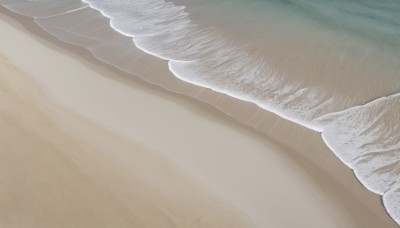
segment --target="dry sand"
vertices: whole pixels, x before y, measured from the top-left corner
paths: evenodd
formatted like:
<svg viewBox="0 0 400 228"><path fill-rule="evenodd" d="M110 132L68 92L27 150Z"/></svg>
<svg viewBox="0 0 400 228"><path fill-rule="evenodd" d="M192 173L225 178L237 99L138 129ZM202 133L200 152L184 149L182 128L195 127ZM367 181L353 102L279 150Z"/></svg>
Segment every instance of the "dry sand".
<svg viewBox="0 0 400 228"><path fill-rule="evenodd" d="M0 142L1 146L0 159L0 178L1 182L0 197L0 227L7 227L213 227L245 227L249 225L245 218L227 204L207 194L172 165L167 159L138 142L121 136L43 102L44 98L35 84L2 57L0 65L0 100L1 104L0 113Z"/></svg>
<svg viewBox="0 0 400 228"><path fill-rule="evenodd" d="M252 226L265 227L396 227L394 223L385 213L377 197L360 186L350 172L325 150L312 151L312 155L324 154L307 159L302 156L302 151L312 147L299 148L299 154L243 127L211 109L123 76L120 72L113 71L56 45L48 40L28 33L24 27L3 14L0 23L0 49L1 57L0 86L0 157L0 225L6 227L69 227L73 226L90 227L246 227ZM273 137L296 147L290 139L296 137L296 130L283 121L276 124ZM315 159L325 160L324 169L316 165ZM327 166L343 176L326 172ZM311 133L315 141L322 141Z"/></svg>

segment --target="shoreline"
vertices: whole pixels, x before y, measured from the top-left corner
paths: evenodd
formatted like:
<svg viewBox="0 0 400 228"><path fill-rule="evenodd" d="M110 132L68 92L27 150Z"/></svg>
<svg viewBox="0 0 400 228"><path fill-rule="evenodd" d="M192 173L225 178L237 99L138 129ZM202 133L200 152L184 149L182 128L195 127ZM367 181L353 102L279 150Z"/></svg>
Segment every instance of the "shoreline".
<svg viewBox="0 0 400 228"><path fill-rule="evenodd" d="M307 177L317 181L318 187L328 189L333 186L325 186L327 181L324 180L326 176L320 178L317 172L322 167L314 167L314 171L310 171L310 166L312 166L309 161L305 161L299 162L298 160L310 159L312 164L323 165L322 170L333 170L337 171L336 167L342 170L336 173L332 172L327 176L334 174L333 179L341 183L334 186L336 191L346 192L346 189L354 189L346 194L350 194L350 198L357 197L356 203L350 206L348 201L344 208L352 207L349 217L357 216L358 210L364 206L367 206L370 214L372 213L384 221L385 221L388 226L395 224L391 222L385 216L384 210L378 196L369 192L362 186L358 182L353 173L346 167L334 156L332 157L333 153L326 148L321 139L319 133L309 131L302 127L284 120L271 114L259 113L258 110L253 119L249 121L250 125L256 126L259 122L260 129L268 129L270 137L281 143L287 143L292 148L297 148L301 155L294 154L290 152L284 155L290 157L298 163L302 163L303 168L308 169ZM193 99L189 98L184 98L180 95L171 94L174 92L165 92L156 86L145 85L144 87L149 88L152 90L157 90L157 93L171 97L185 104L185 106L190 106L196 113L200 112L203 115L213 116L214 118L234 126L241 129L243 128L240 124L233 120L227 120L219 111L215 113L215 108L211 107L207 104L196 104L202 102L193 102ZM60 46L68 47L67 51L62 48L58 48L68 55L75 55L76 51L80 57L83 52L85 61L89 61L92 63L97 64L100 62L91 57L89 53L80 48L75 48L74 53L70 53L71 47L67 44L62 44ZM121 82L133 83L147 84L137 79L130 79L128 74L124 74L118 71L117 76L117 80ZM45 39L44 43L49 40L53 44L60 45L59 42L43 33L45 32L35 31L36 35L41 33L40 37ZM296 140L296 135L301 135L303 139L313 142L311 146L299 147L302 143L298 140ZM270 129L262 125L266 115L267 115L269 120L266 126L272 123L276 125ZM306 155L306 152L311 149L313 150L316 156ZM371 222L359 221L363 222L363 226L372 224ZM227 103L231 102L236 103L237 101L228 99ZM211 112L214 114L205 114L205 112ZM256 134L260 139L262 134ZM363 214L358 218L365 217L365 214ZM250 128L246 127L245 131L247 132ZM275 118L276 120L272 122L271 118ZM366 217L373 220L370 215ZM286 136L289 135L289 139L282 136ZM321 164L321 161L325 161L325 164ZM112 67L106 67L104 68L112 69ZM31 26L31 30L39 30L37 29L33 29ZM197 105L202 107L193 107ZM358 200L362 200L362 202L357 202ZM117 72L114 68L113 72ZM190 104L192 103L197 103L194 105ZM241 107L240 103L237 107ZM120 77L121 74L125 76ZM346 187L342 188L344 184ZM256 133L250 133L253 135ZM304 159L303 156L307 157ZM379 208L378 203L381 208Z"/></svg>

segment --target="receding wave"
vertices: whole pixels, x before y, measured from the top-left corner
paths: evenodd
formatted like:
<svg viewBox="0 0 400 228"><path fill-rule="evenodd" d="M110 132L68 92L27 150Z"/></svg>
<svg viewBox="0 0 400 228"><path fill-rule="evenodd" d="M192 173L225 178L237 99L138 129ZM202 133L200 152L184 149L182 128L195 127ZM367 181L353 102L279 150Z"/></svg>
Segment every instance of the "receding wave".
<svg viewBox="0 0 400 228"><path fill-rule="evenodd" d="M323 140L342 161L351 168L362 183L370 190L383 196L384 205L391 216L400 223L400 186L398 180L400 173L400 97L400 65L400 25L399 2L386 0L377 2L343 1L303 1L299 0L277 1L222 1L218 2L193 0L166 1L162 0L81 0L0 0L1 4L12 11L32 17L41 27L61 40L87 48L95 57L120 69L139 76L145 80L171 90L197 97L201 90L206 88L257 104L258 106L311 129L321 132ZM167 81L170 73L154 75L154 69L169 69L176 78L201 87L194 90L185 89L186 83L176 88Z"/></svg>
<svg viewBox="0 0 400 228"><path fill-rule="evenodd" d="M344 163L354 170L355 174L369 190L378 194L383 195L383 201L386 208L390 215L399 223L400 207L399 208L400 188L399 182L400 172L400 94L390 96L381 98L362 106L353 107L341 112L326 115L316 120L320 124L324 125L322 136L326 143Z"/></svg>

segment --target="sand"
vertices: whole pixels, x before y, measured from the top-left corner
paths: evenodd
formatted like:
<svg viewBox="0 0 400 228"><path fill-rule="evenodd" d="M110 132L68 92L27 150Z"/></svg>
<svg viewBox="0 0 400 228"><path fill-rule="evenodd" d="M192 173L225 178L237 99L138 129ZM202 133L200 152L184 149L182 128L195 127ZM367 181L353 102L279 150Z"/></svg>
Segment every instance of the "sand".
<svg viewBox="0 0 400 228"><path fill-rule="evenodd" d="M1 164L0 225L7 227L69 227L73 226L90 227L213 227L380 227L396 227L395 223L386 215L378 197L364 189L341 163L324 148L318 135L295 127L284 121L279 121L271 135L274 140L244 127L208 106L148 85L102 65L81 52L72 52L73 48L62 47L51 38L34 34L10 17L2 15L0 25L1 80L0 147ZM292 150L301 140L294 140L298 131L302 137L314 139L315 143ZM306 158L304 151L311 148L315 148ZM276 140L283 142L290 146L279 145Z"/></svg>
<svg viewBox="0 0 400 228"><path fill-rule="evenodd" d="M2 187L0 191L0 227L186 227L190 226L195 227L247 227L248 223L243 215L230 208L229 204L217 200L206 193L171 164L167 159L138 142L108 131L103 128L91 124L83 119L43 103L43 98L32 82L28 79L2 57L1 66L1 112L0 116L1 136L0 170ZM68 128L60 128L59 125L68 125Z"/></svg>

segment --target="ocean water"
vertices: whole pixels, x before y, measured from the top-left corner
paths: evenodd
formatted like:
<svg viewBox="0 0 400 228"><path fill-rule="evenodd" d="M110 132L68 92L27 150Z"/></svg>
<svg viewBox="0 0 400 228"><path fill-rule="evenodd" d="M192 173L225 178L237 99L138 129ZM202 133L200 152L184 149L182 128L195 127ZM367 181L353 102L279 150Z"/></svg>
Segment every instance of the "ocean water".
<svg viewBox="0 0 400 228"><path fill-rule="evenodd" d="M360 182L371 191L381 195L386 209L395 222L400 223L400 113L400 3L396 0L264 0L172 0L0 0L0 4L12 11L32 17L42 28L66 42L88 48L96 57L105 62L154 82L147 68L166 68L181 80L251 102L282 117L319 132L327 146L348 166L353 169ZM156 84L167 87L161 79Z"/></svg>

